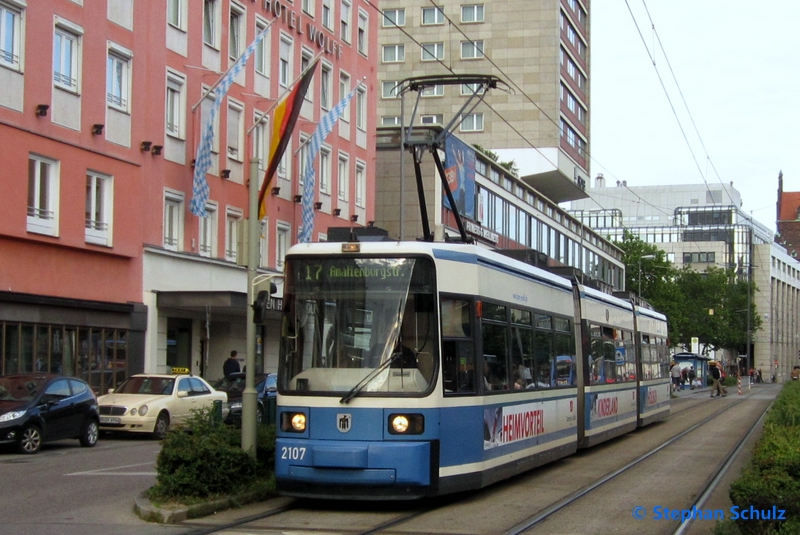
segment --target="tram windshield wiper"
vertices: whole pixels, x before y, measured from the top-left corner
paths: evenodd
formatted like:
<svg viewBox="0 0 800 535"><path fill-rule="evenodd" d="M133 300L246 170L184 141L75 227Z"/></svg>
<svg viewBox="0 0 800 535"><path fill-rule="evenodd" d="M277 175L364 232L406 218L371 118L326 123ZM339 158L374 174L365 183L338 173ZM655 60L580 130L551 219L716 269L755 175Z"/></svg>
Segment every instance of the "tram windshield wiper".
<svg viewBox="0 0 800 535"><path fill-rule="evenodd" d="M358 395L365 386L384 370L389 367L392 363L402 355L402 352L396 352L391 355L392 356L357 383L347 394L340 399L340 402L345 404Z"/></svg>

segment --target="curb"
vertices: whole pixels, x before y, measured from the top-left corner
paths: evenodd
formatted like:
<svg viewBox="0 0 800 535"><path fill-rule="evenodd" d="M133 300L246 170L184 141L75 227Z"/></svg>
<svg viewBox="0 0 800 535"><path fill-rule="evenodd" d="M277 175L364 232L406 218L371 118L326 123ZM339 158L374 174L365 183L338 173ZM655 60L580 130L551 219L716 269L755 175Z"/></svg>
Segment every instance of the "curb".
<svg viewBox="0 0 800 535"><path fill-rule="evenodd" d="M145 521L164 524L179 524L189 519L212 515L218 512L222 511L269 498L260 493L253 492L240 495L221 498L191 505L180 505L172 507L159 507L153 504L146 496L146 491L135 497L133 509L136 514Z"/></svg>

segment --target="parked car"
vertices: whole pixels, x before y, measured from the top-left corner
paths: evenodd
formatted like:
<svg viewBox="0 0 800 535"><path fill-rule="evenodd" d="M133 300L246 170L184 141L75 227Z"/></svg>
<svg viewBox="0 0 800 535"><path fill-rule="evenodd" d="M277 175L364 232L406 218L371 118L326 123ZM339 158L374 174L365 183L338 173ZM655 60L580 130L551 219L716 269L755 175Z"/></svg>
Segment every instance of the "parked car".
<svg viewBox="0 0 800 535"><path fill-rule="evenodd" d="M87 383L80 379L47 373L28 373L0 376L0 443L16 443L19 453L32 454L39 452L43 443L63 439L79 439L81 446L92 447L97 443L99 432L99 415L97 398Z"/></svg>
<svg viewBox="0 0 800 535"><path fill-rule="evenodd" d="M258 403L256 418L258 423L267 423L274 422L275 400L277 392L277 375L273 373L267 374L256 374L254 380ZM233 373L226 378L220 379L214 386L215 390L225 391L228 396L228 405L229 411L225 421L228 425L241 425L242 415L242 397L245 386L245 373Z"/></svg>
<svg viewBox="0 0 800 535"><path fill-rule="evenodd" d="M165 436L171 425L185 421L193 410L212 408L215 401L221 401L225 413L228 395L224 392L217 391L202 378L187 373L171 374L138 374L132 376L116 388L98 398L100 413L100 430L141 433L150 433L159 440Z"/></svg>

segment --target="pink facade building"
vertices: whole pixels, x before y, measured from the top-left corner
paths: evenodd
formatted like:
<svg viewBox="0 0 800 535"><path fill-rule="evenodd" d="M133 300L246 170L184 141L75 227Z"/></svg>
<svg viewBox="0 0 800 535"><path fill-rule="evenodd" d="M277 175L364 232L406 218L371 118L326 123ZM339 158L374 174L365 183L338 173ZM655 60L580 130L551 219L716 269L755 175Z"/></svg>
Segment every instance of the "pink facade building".
<svg viewBox="0 0 800 535"><path fill-rule="evenodd" d="M236 263L242 247L239 236L248 215L249 160L259 158L257 181L262 182L269 152L273 108L310 62L319 61L288 148L268 191L260 241L262 272L281 274L284 253L296 240L301 224L301 196L308 140L323 115L354 89L356 95L315 158L314 240L325 240L328 226L364 225L374 218L372 197L374 190L377 27L380 13L364 0L174 0L138 2L131 0L0 0L0 159L4 175L0 211L0 372L51 370L87 378L101 392L133 372L167 372L172 366L188 367L212 380L220 376L224 358L233 348L245 355L246 271ZM210 191L205 219L190 214L193 166L202 126L212 107L215 84L264 28L268 33L227 92L215 117L212 165L206 176ZM269 319L257 346L259 367L276 368L277 330Z"/></svg>

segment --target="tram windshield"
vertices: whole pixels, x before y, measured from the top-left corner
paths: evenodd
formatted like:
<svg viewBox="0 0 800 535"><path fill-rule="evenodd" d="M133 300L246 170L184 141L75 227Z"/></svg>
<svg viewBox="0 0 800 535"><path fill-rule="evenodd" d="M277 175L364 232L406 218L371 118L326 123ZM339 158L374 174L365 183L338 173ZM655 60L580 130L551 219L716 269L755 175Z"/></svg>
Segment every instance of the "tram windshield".
<svg viewBox="0 0 800 535"><path fill-rule="evenodd" d="M357 395L419 395L430 390L434 382L438 350L434 295L434 269L431 260L423 258L369 258L347 257L325 258L291 258L287 259L280 356L279 380L281 392L341 395L344 391L348 400Z"/></svg>

